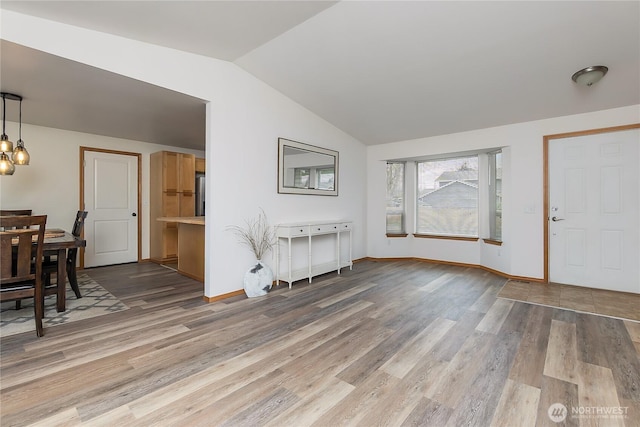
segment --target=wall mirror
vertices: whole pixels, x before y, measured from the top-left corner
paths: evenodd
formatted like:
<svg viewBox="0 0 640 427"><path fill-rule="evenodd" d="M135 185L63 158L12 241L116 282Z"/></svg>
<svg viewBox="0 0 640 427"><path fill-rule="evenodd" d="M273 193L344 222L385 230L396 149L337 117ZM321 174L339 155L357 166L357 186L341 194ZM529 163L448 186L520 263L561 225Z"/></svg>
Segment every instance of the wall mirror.
<svg viewBox="0 0 640 427"><path fill-rule="evenodd" d="M279 137L278 174L278 192L287 194L338 195L338 160L339 156L337 151L331 150L294 141Z"/></svg>

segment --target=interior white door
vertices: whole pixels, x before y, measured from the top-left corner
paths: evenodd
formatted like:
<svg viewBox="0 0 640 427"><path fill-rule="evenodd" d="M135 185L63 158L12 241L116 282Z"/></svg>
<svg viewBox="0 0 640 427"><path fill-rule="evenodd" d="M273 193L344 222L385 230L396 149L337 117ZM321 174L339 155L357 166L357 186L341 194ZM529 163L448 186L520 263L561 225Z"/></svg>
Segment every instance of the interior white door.
<svg viewBox="0 0 640 427"><path fill-rule="evenodd" d="M640 211L639 207L640 191L638 167L640 163L640 129L629 130L549 140L549 280L553 282L620 291L640 293Z"/></svg>
<svg viewBox="0 0 640 427"><path fill-rule="evenodd" d="M124 263L137 261L138 255L138 182L138 160L135 156L94 151L84 151L84 193L85 209L88 213L85 223L85 235L86 243L84 266L89 267Z"/></svg>

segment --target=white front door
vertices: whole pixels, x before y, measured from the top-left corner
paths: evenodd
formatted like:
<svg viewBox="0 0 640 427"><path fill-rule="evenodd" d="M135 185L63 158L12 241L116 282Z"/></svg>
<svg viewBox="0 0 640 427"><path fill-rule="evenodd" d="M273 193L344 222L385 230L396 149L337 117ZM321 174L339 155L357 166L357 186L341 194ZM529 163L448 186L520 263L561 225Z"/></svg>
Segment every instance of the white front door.
<svg viewBox="0 0 640 427"><path fill-rule="evenodd" d="M94 151L84 151L84 197L85 209L88 213L85 223L85 235L86 243L84 266L89 267L134 262L138 261L138 160L137 156Z"/></svg>
<svg viewBox="0 0 640 427"><path fill-rule="evenodd" d="M559 283L628 292L640 293L640 211L639 207L640 191L638 168L640 164L640 129L627 130L566 138L550 139L549 145L549 281Z"/></svg>

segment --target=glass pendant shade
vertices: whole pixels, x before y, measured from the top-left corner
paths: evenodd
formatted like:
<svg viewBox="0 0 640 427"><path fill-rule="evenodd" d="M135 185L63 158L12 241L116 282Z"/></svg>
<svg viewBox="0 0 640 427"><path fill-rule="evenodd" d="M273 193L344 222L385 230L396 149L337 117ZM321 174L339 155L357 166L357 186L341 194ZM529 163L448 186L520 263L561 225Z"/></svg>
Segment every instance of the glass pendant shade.
<svg viewBox="0 0 640 427"><path fill-rule="evenodd" d="M0 151L5 152L12 152L13 150L13 142L9 140L7 135L3 133L1 137L0 138Z"/></svg>
<svg viewBox="0 0 640 427"><path fill-rule="evenodd" d="M17 141L17 145L13 152L12 157L13 163L16 165L29 165L30 157L28 152L24 146L24 142L20 139Z"/></svg>
<svg viewBox="0 0 640 427"><path fill-rule="evenodd" d="M13 163L9 158L3 151L1 155L0 153L0 175L13 175L15 171L15 167Z"/></svg>

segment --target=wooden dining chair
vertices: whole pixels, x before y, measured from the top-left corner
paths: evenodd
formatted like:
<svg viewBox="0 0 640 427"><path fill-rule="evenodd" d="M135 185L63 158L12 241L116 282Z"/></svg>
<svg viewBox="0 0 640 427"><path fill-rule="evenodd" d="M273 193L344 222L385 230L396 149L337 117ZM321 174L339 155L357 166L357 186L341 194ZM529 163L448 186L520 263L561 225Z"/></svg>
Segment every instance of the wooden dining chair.
<svg viewBox="0 0 640 427"><path fill-rule="evenodd" d="M42 281L43 244L47 215L38 216L0 216L0 243L0 301L20 300L26 298L34 298L34 313L37 336L40 337L44 335L42 320L44 316L44 289Z"/></svg>
<svg viewBox="0 0 640 427"><path fill-rule="evenodd" d="M51 280L51 274L57 272L58 266L57 252L49 253L45 253L45 260L43 264L43 269L45 288L45 295L57 294L57 285L52 287ZM71 248L67 250L67 259L61 261L66 263L66 270L69 283L77 298L82 298L82 296L77 282L76 267L78 248ZM80 237L82 232L87 215L87 211L78 211L74 223L72 230L72 235L76 237Z"/></svg>

